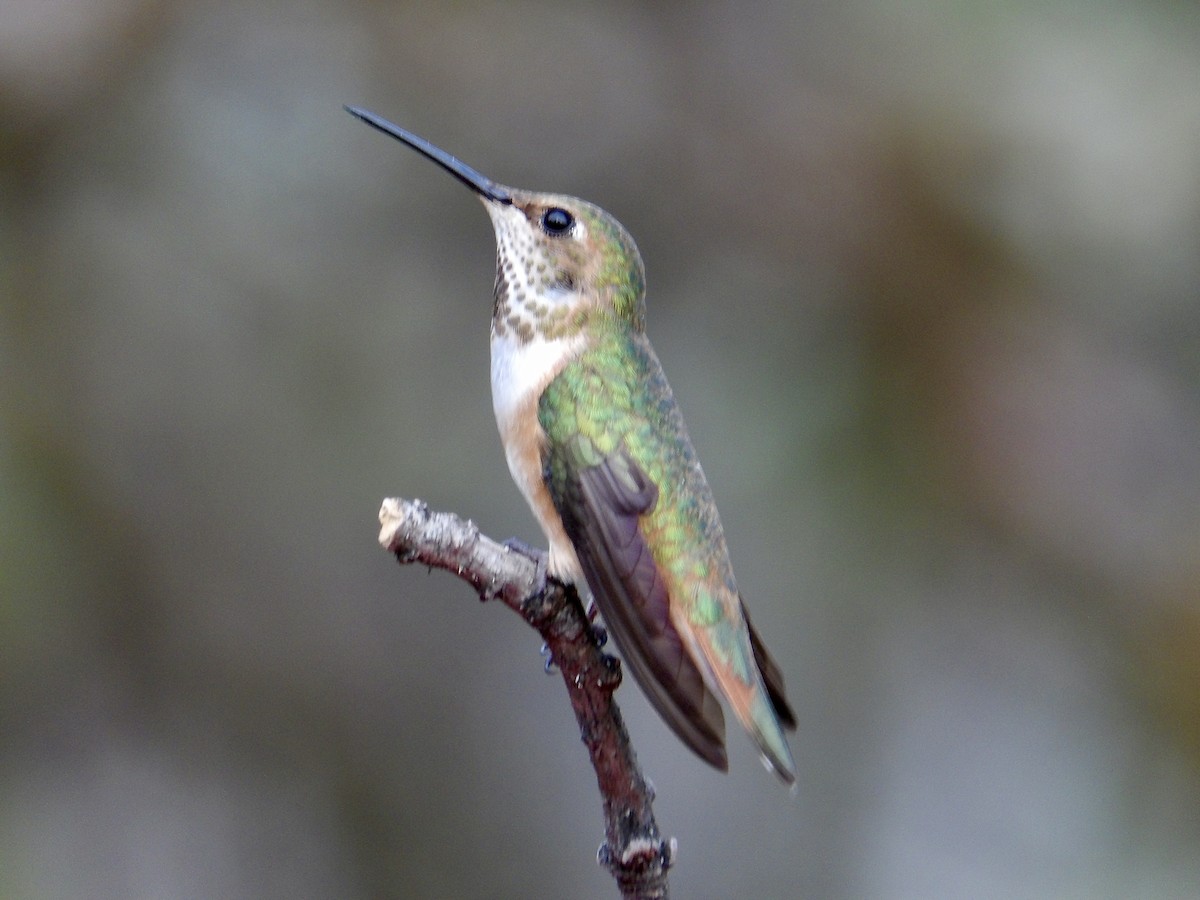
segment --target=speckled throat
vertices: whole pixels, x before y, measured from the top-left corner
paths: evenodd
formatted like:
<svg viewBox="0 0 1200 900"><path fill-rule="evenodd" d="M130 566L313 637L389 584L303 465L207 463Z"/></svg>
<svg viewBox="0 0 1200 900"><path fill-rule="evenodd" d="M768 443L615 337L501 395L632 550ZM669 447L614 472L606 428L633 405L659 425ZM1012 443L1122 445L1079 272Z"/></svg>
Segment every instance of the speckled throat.
<svg viewBox="0 0 1200 900"><path fill-rule="evenodd" d="M532 204L515 201L510 204L485 203L496 231L497 259L492 324L493 337L511 337L523 345L538 336L548 340L569 335L585 325L588 304L579 290L585 260L576 243L559 239L540 233L536 224L539 212ZM582 231L587 226L578 220L573 227Z"/></svg>

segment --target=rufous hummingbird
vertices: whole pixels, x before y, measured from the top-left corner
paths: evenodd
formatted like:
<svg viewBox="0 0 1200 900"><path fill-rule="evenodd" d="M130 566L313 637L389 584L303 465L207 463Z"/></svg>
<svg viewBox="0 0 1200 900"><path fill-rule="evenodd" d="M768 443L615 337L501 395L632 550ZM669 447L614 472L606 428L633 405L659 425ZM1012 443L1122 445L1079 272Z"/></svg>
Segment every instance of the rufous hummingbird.
<svg viewBox="0 0 1200 900"><path fill-rule="evenodd" d="M576 197L514 189L498 184L429 142L365 110L347 106L350 113L436 162L477 193L492 220L498 244L490 343L493 406L509 469L549 541L548 574L565 582L587 586L617 646L653 706L684 743L716 769L728 769L720 695L755 741L766 763L787 783L795 782L795 767L783 730L796 728L779 670L751 624L736 585L718 512L674 397L645 331L644 264L631 236L609 213Z"/></svg>

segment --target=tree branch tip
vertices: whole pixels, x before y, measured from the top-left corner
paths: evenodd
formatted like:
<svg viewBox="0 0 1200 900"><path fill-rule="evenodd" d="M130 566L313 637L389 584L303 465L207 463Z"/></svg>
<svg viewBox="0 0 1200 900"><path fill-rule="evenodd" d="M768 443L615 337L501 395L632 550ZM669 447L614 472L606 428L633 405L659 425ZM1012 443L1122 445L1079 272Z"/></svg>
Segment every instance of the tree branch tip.
<svg viewBox="0 0 1200 900"><path fill-rule="evenodd" d="M602 843L597 852L597 864L615 873L636 873L643 872L654 866L659 866L664 873L674 865L678 851L678 841L674 836L664 841L647 836L632 837L618 859L607 841Z"/></svg>
<svg viewBox="0 0 1200 900"><path fill-rule="evenodd" d="M650 860L661 857L663 850L663 844L643 837L632 839L621 855L621 865L626 866L635 864L641 860Z"/></svg>
<svg viewBox="0 0 1200 900"><path fill-rule="evenodd" d="M379 544L386 549L393 550L398 540L397 534L402 528L410 527L415 518L428 519L429 511L427 504L419 499L409 501L393 497L384 499L378 514L381 530L379 536Z"/></svg>

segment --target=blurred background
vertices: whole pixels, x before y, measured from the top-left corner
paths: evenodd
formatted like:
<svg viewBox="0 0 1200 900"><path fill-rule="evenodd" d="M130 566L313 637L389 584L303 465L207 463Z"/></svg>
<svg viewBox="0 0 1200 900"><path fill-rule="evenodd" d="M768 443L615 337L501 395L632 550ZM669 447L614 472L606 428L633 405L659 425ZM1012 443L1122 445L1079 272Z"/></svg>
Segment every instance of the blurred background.
<svg viewBox="0 0 1200 900"><path fill-rule="evenodd" d="M476 200L443 171L346 115L342 103L362 104L425 136L505 184L581 195L612 211L638 239L649 273L649 326L720 504L741 588L785 673L798 715L796 797L763 772L747 739L731 726L728 777L689 756L628 683L619 693L664 831L681 842L673 884L678 897L932 898L1185 898L1200 894L1200 8L1188 3L713 2L669 4L217 2L9 0L0 21L0 895L6 898L613 897L614 884L593 861L603 828L592 776L559 680L543 675L536 635L501 605L482 606L456 578L399 566L375 544L380 499L401 494L472 518L493 537L541 538L506 470L490 407L487 342L494 259L490 224Z"/></svg>

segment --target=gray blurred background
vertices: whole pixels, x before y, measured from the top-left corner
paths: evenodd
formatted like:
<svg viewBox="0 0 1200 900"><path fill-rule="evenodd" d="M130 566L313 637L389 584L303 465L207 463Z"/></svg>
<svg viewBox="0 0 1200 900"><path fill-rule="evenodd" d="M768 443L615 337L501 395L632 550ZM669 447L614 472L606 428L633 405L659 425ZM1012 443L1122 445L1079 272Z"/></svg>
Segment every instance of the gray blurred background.
<svg viewBox="0 0 1200 900"><path fill-rule="evenodd" d="M731 774L720 776L686 753L629 684L619 693L666 832L681 842L673 883L677 897L936 898L1180 898L1200 896L1200 16L1194 3L591 3L180 3L163 0L7 0L0 21L0 890L2 898L614 897L614 885L593 860L603 832L595 785L559 682L542 674L536 634L447 575L400 567L376 546L376 511L384 495L417 496L473 519L495 537L541 538L506 470L490 409L487 345L494 239L480 204L440 169L347 116L340 104L360 103L420 133L506 184L580 194L613 212L636 236L648 266L650 329L719 500L741 587L784 670L799 717L797 797L763 772L745 736L731 728Z"/></svg>

